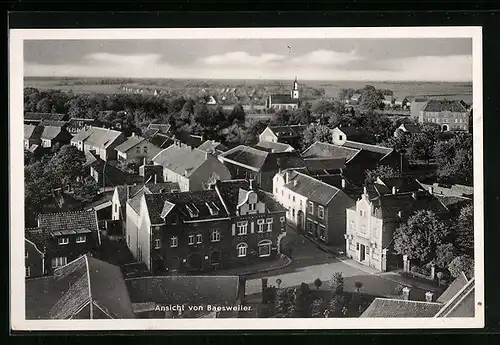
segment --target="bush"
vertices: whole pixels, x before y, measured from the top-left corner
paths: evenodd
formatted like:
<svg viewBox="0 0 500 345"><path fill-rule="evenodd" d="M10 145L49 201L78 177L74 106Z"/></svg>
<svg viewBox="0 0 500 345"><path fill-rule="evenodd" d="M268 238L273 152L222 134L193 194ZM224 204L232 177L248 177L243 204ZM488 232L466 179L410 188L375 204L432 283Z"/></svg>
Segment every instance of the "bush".
<svg viewBox="0 0 500 345"><path fill-rule="evenodd" d="M355 287L357 291L358 293L360 289L361 289L363 285L363 283L359 281L356 281L354 284Z"/></svg>
<svg viewBox="0 0 500 345"><path fill-rule="evenodd" d="M394 289L394 293L396 296L400 296L402 294L403 288L406 286L402 284L398 284Z"/></svg>
<svg viewBox="0 0 500 345"><path fill-rule="evenodd" d="M323 282L319 279L321 278L317 278L314 280L314 284L318 290L320 288Z"/></svg>
<svg viewBox="0 0 500 345"><path fill-rule="evenodd" d="M462 271L470 280L474 275L474 260L470 257L466 255L462 255L457 257L449 264L448 269L453 278L457 278L461 273Z"/></svg>

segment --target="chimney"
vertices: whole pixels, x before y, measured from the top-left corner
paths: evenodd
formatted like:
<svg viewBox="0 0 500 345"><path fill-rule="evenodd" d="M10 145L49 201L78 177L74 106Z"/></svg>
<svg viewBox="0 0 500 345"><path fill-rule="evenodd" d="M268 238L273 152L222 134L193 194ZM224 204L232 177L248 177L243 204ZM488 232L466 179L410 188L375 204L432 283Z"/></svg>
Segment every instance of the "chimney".
<svg viewBox="0 0 500 345"><path fill-rule="evenodd" d="M285 183L288 184L289 182L289 172L287 172L289 171L285 172Z"/></svg>
<svg viewBox="0 0 500 345"><path fill-rule="evenodd" d="M412 192L412 198L416 200L417 200L417 193L416 192Z"/></svg>
<svg viewBox="0 0 500 345"><path fill-rule="evenodd" d="M146 163L146 157L144 157L143 160L143 164L145 167Z"/></svg>
<svg viewBox="0 0 500 345"><path fill-rule="evenodd" d="M429 186L428 190L431 195L433 194L433 186Z"/></svg>
<svg viewBox="0 0 500 345"><path fill-rule="evenodd" d="M429 291L425 293L425 298L426 302L433 302L433 294L434 296L433 292Z"/></svg>
<svg viewBox="0 0 500 345"><path fill-rule="evenodd" d="M208 158L208 152L205 152L205 160L209 159Z"/></svg>
<svg viewBox="0 0 500 345"><path fill-rule="evenodd" d="M297 186L298 182L297 180L294 180L293 183L294 186Z"/></svg>
<svg viewBox="0 0 500 345"><path fill-rule="evenodd" d="M395 194L397 193L397 189L396 186L393 186L392 189L392 194L396 195Z"/></svg>
<svg viewBox="0 0 500 345"><path fill-rule="evenodd" d="M135 137L135 133L133 131L132 133L132 137Z"/></svg>
<svg viewBox="0 0 500 345"><path fill-rule="evenodd" d="M346 180L343 178L342 177L341 183L342 189L345 189L346 187Z"/></svg>
<svg viewBox="0 0 500 345"><path fill-rule="evenodd" d="M409 300L410 294L410 288L408 287L404 287L402 290L402 296L404 300Z"/></svg>
<svg viewBox="0 0 500 345"><path fill-rule="evenodd" d="M154 184L157 184L157 175L155 171L154 178Z"/></svg>

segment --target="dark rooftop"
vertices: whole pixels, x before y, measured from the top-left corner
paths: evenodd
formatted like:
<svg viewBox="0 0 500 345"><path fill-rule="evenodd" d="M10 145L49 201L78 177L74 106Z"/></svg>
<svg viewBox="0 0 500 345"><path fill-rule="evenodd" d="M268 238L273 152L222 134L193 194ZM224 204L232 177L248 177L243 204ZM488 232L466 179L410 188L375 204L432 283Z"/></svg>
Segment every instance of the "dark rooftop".
<svg viewBox="0 0 500 345"><path fill-rule="evenodd" d="M439 303L404 300L381 298L376 298L364 312L360 317L365 318L388 318L403 317L408 318L412 317L417 318L430 318L434 317L443 305Z"/></svg>
<svg viewBox="0 0 500 345"><path fill-rule="evenodd" d="M456 100L444 100L430 99L422 110L426 112L440 112L445 111L461 113L465 113L468 111L461 102Z"/></svg>

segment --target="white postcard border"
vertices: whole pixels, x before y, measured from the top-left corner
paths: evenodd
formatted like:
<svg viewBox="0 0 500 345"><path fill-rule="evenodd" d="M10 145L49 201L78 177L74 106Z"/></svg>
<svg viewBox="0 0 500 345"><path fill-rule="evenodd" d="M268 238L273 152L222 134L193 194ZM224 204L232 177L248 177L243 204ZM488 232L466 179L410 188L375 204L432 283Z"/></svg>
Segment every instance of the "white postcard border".
<svg viewBox="0 0 500 345"><path fill-rule="evenodd" d="M165 29L14 29L9 31L9 94L10 202L10 296L11 328L15 330L194 330L253 330L288 329L406 329L484 328L484 209L483 176L482 55L482 27L433 27L293 28L229 28ZM25 320L25 287L23 250L24 246L24 173L22 140L16 138L23 138L23 48L24 40L106 39L259 39L288 38L292 39L309 38L449 38L454 37L471 37L473 44L473 75L474 181L475 289L476 310L474 318L379 318L359 318L264 319L172 319L67 320Z"/></svg>

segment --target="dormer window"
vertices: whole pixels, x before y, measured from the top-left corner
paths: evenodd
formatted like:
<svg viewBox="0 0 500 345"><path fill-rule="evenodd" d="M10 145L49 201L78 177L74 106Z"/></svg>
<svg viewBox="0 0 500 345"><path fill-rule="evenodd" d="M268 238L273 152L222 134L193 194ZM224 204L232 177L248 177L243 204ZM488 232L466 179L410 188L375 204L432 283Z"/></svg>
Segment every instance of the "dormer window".
<svg viewBox="0 0 500 345"><path fill-rule="evenodd" d="M65 245L69 244L69 238L59 238L58 240L58 244L61 245Z"/></svg>
<svg viewBox="0 0 500 345"><path fill-rule="evenodd" d="M220 208L212 201L205 203L211 215L214 216L218 215Z"/></svg>
<svg viewBox="0 0 500 345"><path fill-rule="evenodd" d="M193 204L188 204L190 205L186 205L186 209L187 209L189 213L191 218L197 218L199 215L199 211L197 207Z"/></svg>
<svg viewBox="0 0 500 345"><path fill-rule="evenodd" d="M256 209L256 204L252 203L250 203L249 206L249 211L255 211Z"/></svg>

